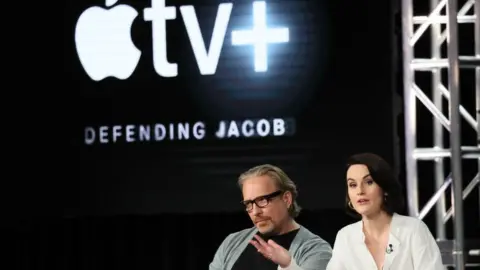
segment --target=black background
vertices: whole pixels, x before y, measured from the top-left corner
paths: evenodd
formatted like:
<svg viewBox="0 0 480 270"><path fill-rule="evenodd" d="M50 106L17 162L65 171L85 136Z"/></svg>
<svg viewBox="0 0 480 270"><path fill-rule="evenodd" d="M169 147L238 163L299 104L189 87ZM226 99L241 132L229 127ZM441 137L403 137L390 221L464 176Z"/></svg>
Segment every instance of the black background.
<svg viewBox="0 0 480 270"><path fill-rule="evenodd" d="M176 117L172 112L155 107L152 115L142 103L174 105L176 91L194 91L194 87L179 87L183 85L196 85L199 78L188 43L181 43L182 34L170 40L186 48L183 52L169 51L169 58L182 53L186 60L180 63L181 75L185 69L194 71L186 81L162 80L154 73L150 55L149 25L135 21L133 34L136 43L144 53L141 63L131 79L123 82L108 80L104 83L91 83L81 69L73 45L73 24L83 9L102 2L66 2L63 25L52 19L59 15L58 8L52 9L55 15L47 19L44 12L32 11L42 16L35 24L35 32L42 37L33 39L22 29L11 36L8 43L22 50L15 55L12 51L4 61L14 58L4 79L17 88L12 91L4 91L2 156L8 160L3 167L3 225L14 225L12 229L3 230L9 254L18 269L202 269L206 269L219 245L228 234L252 225L245 212L235 206L239 192L234 189L237 173L250 166L265 161L276 162L287 170L299 185L303 211L297 221L333 245L338 230L354 221L338 207L343 197L343 164L348 154L366 150L380 153L393 163L393 148L398 147L391 134L403 136L403 118L399 115L398 134L391 116L391 93L393 89L401 96L401 58L390 60L401 53L399 1L291 1L268 1L268 2L309 4L304 13L295 16L305 19L308 13L314 14L310 28L316 44L327 42L328 50L313 46L292 47L293 40L286 46L275 46L277 51L295 49L278 57L283 69L300 70L290 59L309 48L314 54L303 56L302 74L310 75L309 80L291 76L308 98L308 89L314 89L312 103L318 102L321 106L302 107L296 116L302 115L309 125L297 125L297 139L282 138L276 142L271 140L229 141L224 144L202 141L204 148L183 146L197 157L212 165L201 167L231 171L225 177L209 178L207 173L196 175L174 192L172 200L154 194L153 183L165 182L165 175L187 175L186 164L178 171L173 171L173 157L164 158L161 154L180 149L177 144L132 145L87 148L83 146L83 129L84 125L109 124L131 117L134 123L146 121L160 122L163 118ZM229 72L225 61L230 55L222 53L217 76L203 77L202 92L221 88L221 83L207 83L213 78L222 79L221 74L249 73L253 76L251 48L230 48L223 48L238 56L234 62L244 61L244 65ZM478 238L478 192L465 200L465 236ZM419 105L418 146L432 147L432 117L428 111ZM434 192L432 166L422 161L423 170L419 170L419 193L422 207ZM461 31L460 55L471 55L473 48L469 42L473 28L461 23L469 32ZM467 70L462 92L468 95L461 103L472 101L473 74ZM205 108L208 103L204 100L193 110L198 118L214 119ZM279 66L271 64L269 73L278 72L268 83L273 84L286 79L285 73L278 75ZM64 49L63 78L59 77L54 62ZM286 26L295 9L284 8L283 13L289 15L278 18L278 25ZM56 210L68 208L68 213L101 213L114 215L64 216ZM424 219L435 236L434 210ZM193 205L203 213L166 213L161 211L187 210ZM137 156L128 157L145 167L151 166L157 170L143 171L127 159L129 152ZM240 102L237 98L235 103L229 103L220 110L212 106L210 112L226 112ZM190 193L195 182L205 186L204 193ZM226 85L240 87L256 80L243 79ZM315 21L323 19L318 14L320 9L328 21L328 29ZM310 162L292 162L295 153L308 158ZM211 188L212 179L222 179L226 186ZM418 8L427 16L428 1L420 1ZM143 198L145 194L153 194L155 200L142 202L132 194ZM229 192L233 195L222 201L208 202ZM297 141L292 151L281 150L289 146L286 141ZM275 145L277 151L261 149L267 143ZM41 28L40 23L52 21L52 28ZM229 210L238 209L232 213L218 212L223 205ZM419 49L428 55L429 44L423 44ZM404 183L404 164L397 163ZM446 238L453 239L451 220ZM139 11L149 4L138 2L135 6ZM430 85L429 77L425 76L421 85ZM292 106L282 110L295 116ZM102 161L106 164L95 169L93 165ZM262 86L257 79L259 89L276 89ZM55 27L63 27L63 31L51 31ZM321 37L328 31L329 41ZM129 171L120 178L111 177ZM196 3L197 12L204 5ZM118 104L129 104L126 110ZM301 174L314 176L302 179ZM391 83L395 71L396 83ZM16 100L9 94L19 94ZM304 130L319 130L311 134ZM185 99L193 97L176 94ZM27 39L20 43L20 36Z"/></svg>
<svg viewBox="0 0 480 270"><path fill-rule="evenodd" d="M288 27L290 31L290 43L269 45L269 70L265 73L255 73L253 69L253 50L251 46L231 46L229 33L235 29L249 29L251 25L252 1L235 1L216 74L211 76L200 76L178 7L176 20L167 22L168 57L171 62L178 62L179 77L163 78L155 73L152 60L151 23L143 21L143 9L150 6L149 1L122 1L116 4L130 4L140 12L132 27L132 39L142 53L139 65L130 78L124 81L110 78L100 82L93 82L83 70L75 50L74 39L75 23L82 11L93 5L102 5L102 1L76 1L69 4L66 14L65 59L71 59L71 64L66 66L73 82L68 86L78 95L76 109L80 124L75 127L73 144L80 149L80 177L75 184L76 192L67 206L67 214L148 214L166 212L202 212L239 211L241 195L235 183L238 174L252 166L262 163L271 163L282 167L298 185L301 204L308 209L338 208L343 206L343 164L348 156L359 151L376 152L392 162L395 158L394 150L392 88L392 34L388 24L380 25L374 21L374 10L369 6L352 0L332 1L267 1L268 26ZM282 137L218 140L211 136L201 141L175 141L123 143L87 146L83 142L84 128L88 126L165 123L182 121L215 123L219 120L242 120L246 118L268 118L273 117L294 118L296 133L292 136ZM194 4L204 39L208 47L218 1L167 1L167 6Z"/></svg>
<svg viewBox="0 0 480 270"><path fill-rule="evenodd" d="M299 185L301 205L306 208L296 220L333 245L338 230L356 220L348 217L339 206L343 197L343 164L347 156L358 151L376 151L394 163L394 147L398 148L392 134L397 134L392 116L391 91L402 93L401 74L396 73L397 81L392 83L394 73L402 70L401 58L391 60L401 53L399 1L268 1L270 10L272 3L289 4L275 19L279 26L288 26L294 37L293 27L308 19L312 24L302 24L302 29L311 28L310 46L293 46L295 40L275 47L271 52L284 50L275 65L271 56L270 71L264 75L267 86L258 82L263 77L252 73L252 48L230 48L227 36L217 75L200 79L179 17L179 34L169 40L185 51L169 50L169 58L178 59L181 77L191 71L186 80L162 79L154 73L150 54L150 25L137 19L132 32L136 44L143 52L141 63L131 79L121 82L113 80L97 83L89 81L78 62L73 43L74 23L83 9L103 2L66 1L63 25L52 19L52 26L63 27L64 36L48 28L39 28L39 23L47 21L43 12L33 11L43 16L34 26L43 39L34 39L22 29L9 42L22 50L9 67L18 77L8 76L19 90L5 92L4 133L2 155L8 160L4 169L3 224L14 226L13 230L4 230L6 243L13 239L9 255L19 269L206 269L219 245L228 234L252 225L246 214L236 204L240 195L234 184L237 174L250 166L263 162L276 163L285 168ZM298 112L291 105L276 112L297 117L297 130L298 137L273 140L228 141L221 144L217 141L202 141L200 146L192 147L185 144L139 144L83 147L83 129L85 125L124 123L129 116L133 123L158 122L182 116L161 108L160 104L178 105L180 98L192 100L195 89L220 94L215 89L241 89L256 86L280 98L274 87L266 87L281 81L298 86L308 101ZM237 98L220 108L221 103L194 102L195 106L186 116L212 120L236 111L247 113L249 109L234 109L240 103L240 91L231 91ZM465 236L478 238L478 221L473 220L478 208L478 195L466 199ZM419 106L419 146L432 146L431 114ZM426 163L426 170L419 170L419 194L423 206L434 191L432 170ZM180 189L171 188L172 196L161 197L161 191L150 188L156 183L167 183L168 176L184 180ZM52 65L63 48L64 54L63 77L59 78ZM195 157L206 162L198 167L185 165L176 171L174 165ZM165 154L179 149L191 150L176 160ZM67 213L113 214L72 216L59 215L58 209L68 208ZM434 210L424 220L435 235ZM224 170L224 176L209 177L207 169ZM212 25L199 13L202 30ZM398 135L403 138L403 120L399 114ZM195 4L197 11L211 9L201 2ZM51 47L62 38L61 48L50 53ZM148 5L145 1L133 4L139 11ZM198 181L204 192L193 192L193 187ZM27 52L46 58L36 62ZM404 183L404 164L397 163ZM422 9L425 15L429 1L421 1ZM225 75L238 76L244 76L234 82ZM176 211L189 212L196 209L203 213L170 213ZM287 78L285 69L298 72ZM462 89L473 89L473 80L465 80L471 82ZM153 194L154 199L142 201L146 194ZM453 239L450 221L447 238ZM14 101L8 95L14 93L21 95ZM17 36L26 36L26 42L18 42ZM237 28L232 17L229 30ZM222 206L228 211L236 210L231 213L219 212ZM466 41L461 48L473 49ZM248 20L237 27L248 28ZM141 104L156 104L153 109ZM239 1L235 1L234 14L238 8ZM304 157L305 162L291 158ZM228 65L226 59L236 59ZM304 41L310 35L301 35ZM295 63L292 58L304 60ZM13 110L7 105L17 105ZM208 85L201 88L191 86Z"/></svg>

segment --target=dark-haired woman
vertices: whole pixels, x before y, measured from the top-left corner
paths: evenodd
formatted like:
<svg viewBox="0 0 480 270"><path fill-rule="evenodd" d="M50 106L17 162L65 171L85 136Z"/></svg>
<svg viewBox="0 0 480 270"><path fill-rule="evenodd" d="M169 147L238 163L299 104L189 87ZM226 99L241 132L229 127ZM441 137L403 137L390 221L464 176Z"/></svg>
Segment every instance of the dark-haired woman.
<svg viewBox="0 0 480 270"><path fill-rule="evenodd" d="M387 162L377 155L369 153L353 155L347 162L346 183L346 208L348 213L361 218L358 222L349 225L341 229L336 236L332 257L326 270L359 270L370 269L409 270L444 270L440 251L437 244L425 223L416 218L398 214L403 207L404 203L400 184L396 178L393 171Z"/></svg>

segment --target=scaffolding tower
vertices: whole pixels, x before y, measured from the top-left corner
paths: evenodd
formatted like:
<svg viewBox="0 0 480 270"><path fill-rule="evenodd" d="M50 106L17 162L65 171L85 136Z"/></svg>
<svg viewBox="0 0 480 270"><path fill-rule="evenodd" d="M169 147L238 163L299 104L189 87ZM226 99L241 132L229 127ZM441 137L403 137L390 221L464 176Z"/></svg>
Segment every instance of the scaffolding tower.
<svg viewBox="0 0 480 270"><path fill-rule="evenodd" d="M466 0L462 1L452 0L430 0L429 14L416 14L414 6L428 2L427 0L402 0L402 24L404 101L406 178L409 215L423 219L434 206L436 210L436 237L439 242L447 240L446 235L445 223L453 217L453 238L451 252L455 269L463 269L467 266L465 254L464 218L463 201L478 185L480 211L480 178L478 173L480 166L480 0ZM419 161L430 161L434 163L435 193L422 209L419 208L418 175L417 169L423 164ZM433 136L433 145L428 148L417 147L417 101L428 109L434 117ZM469 181L464 190L462 162L467 159L478 164L478 170L473 180L465 179L465 183ZM460 102L460 92L474 92L476 116L474 117ZM465 69L474 69L474 87L459 89L463 78L460 73ZM476 142L462 142L463 129L461 124L462 118L476 133ZM421 37L429 34L430 51L421 55L415 48ZM468 39L463 38L459 41L459 24L475 24ZM466 56L459 49L459 42L469 42L473 46L474 55ZM426 84L415 77L419 72L430 72L431 77ZM451 208L446 212L446 201L444 192L448 190L451 185ZM445 178L444 172L449 160L451 173ZM445 147L444 140L449 134L449 148ZM448 103L448 109L443 106L444 98ZM424 89L432 89L430 97ZM480 218L480 212L475 212L476 218ZM448 49L442 54L442 46ZM442 71L446 72L446 76L442 76Z"/></svg>

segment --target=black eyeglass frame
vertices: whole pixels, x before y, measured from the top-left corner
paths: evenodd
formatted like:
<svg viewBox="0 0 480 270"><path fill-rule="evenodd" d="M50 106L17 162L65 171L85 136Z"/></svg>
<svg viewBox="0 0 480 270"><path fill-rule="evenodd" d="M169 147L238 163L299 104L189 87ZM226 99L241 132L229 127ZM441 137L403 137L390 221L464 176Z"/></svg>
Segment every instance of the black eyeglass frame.
<svg viewBox="0 0 480 270"><path fill-rule="evenodd" d="M261 196L258 197L252 200L247 200L241 201L241 204L245 207L246 211L251 211L253 208L253 204L260 208L264 208L268 206L271 201L276 197L284 193L283 192L282 190L277 190L275 192Z"/></svg>

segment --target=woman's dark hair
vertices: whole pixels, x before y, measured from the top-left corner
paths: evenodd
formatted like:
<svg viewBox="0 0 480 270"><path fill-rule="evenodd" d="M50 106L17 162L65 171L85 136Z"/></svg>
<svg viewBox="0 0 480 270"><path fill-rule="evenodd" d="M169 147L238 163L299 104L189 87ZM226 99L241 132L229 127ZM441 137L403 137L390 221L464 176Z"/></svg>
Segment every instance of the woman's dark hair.
<svg viewBox="0 0 480 270"><path fill-rule="evenodd" d="M347 161L347 171L350 166L358 164L360 165L364 165L368 168L370 175L375 183L382 188L385 195L384 201L382 205L383 210L390 215L397 213L402 212L404 207L404 201L402 187L390 165L381 157L372 153L362 153L351 156ZM360 215L353 209L349 206L348 185L347 185L345 201L345 207L348 214L354 217L359 217Z"/></svg>

